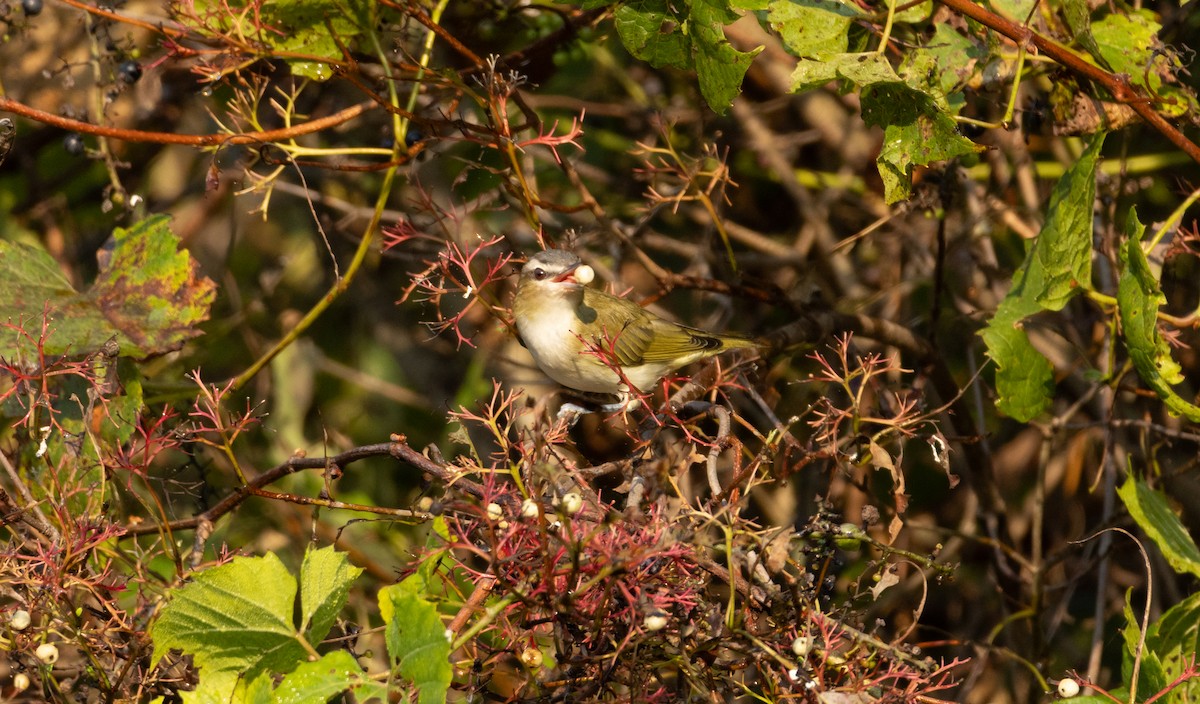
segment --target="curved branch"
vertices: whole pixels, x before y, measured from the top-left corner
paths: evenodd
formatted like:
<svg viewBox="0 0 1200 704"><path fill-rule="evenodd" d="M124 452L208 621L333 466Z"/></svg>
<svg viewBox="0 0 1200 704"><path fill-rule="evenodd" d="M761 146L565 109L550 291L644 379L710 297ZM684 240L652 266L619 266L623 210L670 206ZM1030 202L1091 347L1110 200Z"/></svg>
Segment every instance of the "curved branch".
<svg viewBox="0 0 1200 704"><path fill-rule="evenodd" d="M484 496L484 488L476 482L463 478L459 470L433 461L409 447L403 436L394 435L391 442L358 447L331 457L294 457L264 472L245 485L236 488L233 492L204 512L192 517L161 524L150 522L126 525L115 537L123 538L181 530L193 530L204 524L213 522L234 509L249 497L263 495L263 488L285 476L299 471L332 467L342 467L353 462L371 457L390 456L431 475L448 485L452 484L460 490L477 497ZM303 502L302 497L276 496L288 500Z"/></svg>
<svg viewBox="0 0 1200 704"><path fill-rule="evenodd" d="M5 97L0 97L0 112L8 112L39 122L71 131L90 134L123 141L198 146L237 145L279 141L313 133L344 123L364 113L374 103L365 102L349 107L331 115L286 128L235 134L219 134L185 135L166 132L155 132L102 126L64 117L36 109Z"/></svg>

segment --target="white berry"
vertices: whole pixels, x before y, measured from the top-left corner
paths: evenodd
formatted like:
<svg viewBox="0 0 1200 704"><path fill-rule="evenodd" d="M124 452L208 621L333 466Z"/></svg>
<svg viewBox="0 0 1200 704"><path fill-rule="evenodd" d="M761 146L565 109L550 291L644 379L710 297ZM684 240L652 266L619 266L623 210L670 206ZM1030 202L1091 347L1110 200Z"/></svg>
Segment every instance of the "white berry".
<svg viewBox="0 0 1200 704"><path fill-rule="evenodd" d="M643 624L647 631L659 631L666 627L668 623L668 614L660 611L655 611L645 616Z"/></svg>
<svg viewBox="0 0 1200 704"><path fill-rule="evenodd" d="M1079 694L1081 689L1079 683L1075 680L1071 678L1065 678L1059 682L1057 689L1058 695L1063 698L1073 698Z"/></svg>
<svg viewBox="0 0 1200 704"><path fill-rule="evenodd" d="M13 677L12 686L17 693L26 690L30 685L30 679L25 673L18 673Z"/></svg>
<svg viewBox="0 0 1200 704"><path fill-rule="evenodd" d="M574 492L569 492L562 497L561 501L561 505L564 511L568 515L573 515L579 512L583 505L583 500L581 494Z"/></svg>
<svg viewBox="0 0 1200 704"><path fill-rule="evenodd" d="M498 521L503 518L504 515L502 507L498 504L493 502L488 504L486 508L487 516L491 521Z"/></svg>
<svg viewBox="0 0 1200 704"><path fill-rule="evenodd" d="M574 272L574 278L581 284L586 285L595 279L595 273L591 266L585 264L576 268Z"/></svg>
<svg viewBox="0 0 1200 704"><path fill-rule="evenodd" d="M532 499L525 499L522 504L521 514L523 518L530 519L537 518L539 514L539 507L537 502Z"/></svg>
<svg viewBox="0 0 1200 704"><path fill-rule="evenodd" d="M27 628L31 623L31 617L28 611L23 609L15 610L10 618L10 625L13 630L17 631L21 631Z"/></svg>
<svg viewBox="0 0 1200 704"><path fill-rule="evenodd" d="M539 669L543 663L543 656L540 650L534 647L529 647L522 651L519 657L522 663L529 669Z"/></svg>
<svg viewBox="0 0 1200 704"><path fill-rule="evenodd" d="M36 648L35 655L40 661L47 665L53 665L59 659L59 652L56 646L52 643L43 643Z"/></svg>
<svg viewBox="0 0 1200 704"><path fill-rule="evenodd" d="M812 638L809 636L798 636L793 642L791 647L794 654L798 657L803 658L808 655L812 648Z"/></svg>

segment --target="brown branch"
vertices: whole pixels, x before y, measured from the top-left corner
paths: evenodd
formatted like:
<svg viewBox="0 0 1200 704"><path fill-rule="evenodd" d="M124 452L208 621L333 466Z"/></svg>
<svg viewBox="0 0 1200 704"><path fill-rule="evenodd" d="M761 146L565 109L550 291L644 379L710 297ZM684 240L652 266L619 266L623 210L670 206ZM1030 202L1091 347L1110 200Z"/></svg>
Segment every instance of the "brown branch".
<svg viewBox="0 0 1200 704"><path fill-rule="evenodd" d="M433 21L421 8L416 2L407 2L402 4L388 0L381 0L380 4L384 6L407 14L432 32L453 49L477 67L483 66L485 62L477 55L439 24Z"/></svg>
<svg viewBox="0 0 1200 704"><path fill-rule="evenodd" d="M187 135L165 132L155 132L102 126L64 117L36 109L5 97L0 97L0 112L9 112L39 122L70 131L90 134L123 141L198 146L237 145L279 141L313 133L344 123L364 113L372 103L364 102L342 110L337 113L287 128L235 134L215 134Z"/></svg>
<svg viewBox="0 0 1200 704"><path fill-rule="evenodd" d="M235 508L251 496L264 496L300 503L316 503L297 496L263 492L264 487L285 476L303 470L342 467L355 461L372 457L391 456L415 468L432 475L448 486L452 484L461 491L482 498L486 492L480 484L462 477L460 470L434 462L407 445L404 436L394 435L391 442L357 447L334 456L313 458L293 457L256 477L248 484L236 488L232 493L204 512L193 517L162 524L150 522L127 525L116 537L129 537L182 530L192 530L215 521Z"/></svg>
<svg viewBox="0 0 1200 704"><path fill-rule="evenodd" d="M978 22L1024 46L1031 44L1044 54L1076 73L1103 86L1119 102L1129 105L1134 111L1195 161L1200 163L1200 147L1190 140L1151 106L1152 99L1146 96L1124 76L1115 74L1098 67L1064 46L1022 25L994 13L968 0L937 0L947 7Z"/></svg>
<svg viewBox="0 0 1200 704"><path fill-rule="evenodd" d="M143 20L102 7L89 5L77 0L60 0L65 4L91 14L128 25L138 27L176 39L191 37L190 31L183 27L169 27L161 22L155 23Z"/></svg>

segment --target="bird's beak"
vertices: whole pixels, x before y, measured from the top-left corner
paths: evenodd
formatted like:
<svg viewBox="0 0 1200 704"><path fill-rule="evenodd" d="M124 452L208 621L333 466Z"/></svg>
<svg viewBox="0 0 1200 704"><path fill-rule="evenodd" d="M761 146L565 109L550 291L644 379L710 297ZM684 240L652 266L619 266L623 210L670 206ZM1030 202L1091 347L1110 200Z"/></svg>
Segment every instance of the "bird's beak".
<svg viewBox="0 0 1200 704"><path fill-rule="evenodd" d="M575 278L575 271L581 264L576 264L560 274L553 279L554 283L568 282L575 283L579 283Z"/></svg>

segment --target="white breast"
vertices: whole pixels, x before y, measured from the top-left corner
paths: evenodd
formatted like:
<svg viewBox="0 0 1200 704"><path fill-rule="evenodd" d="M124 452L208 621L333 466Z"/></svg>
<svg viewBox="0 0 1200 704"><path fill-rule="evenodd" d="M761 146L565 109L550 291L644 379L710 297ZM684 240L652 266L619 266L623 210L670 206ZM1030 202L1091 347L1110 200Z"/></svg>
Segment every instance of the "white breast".
<svg viewBox="0 0 1200 704"><path fill-rule="evenodd" d="M554 380L566 387L582 391L601 393L619 393L619 377L593 354L589 353L580 341L574 326L578 321L573 307L568 301L544 301L536 313L531 313L518 318L517 327L523 341L539 368Z"/></svg>

